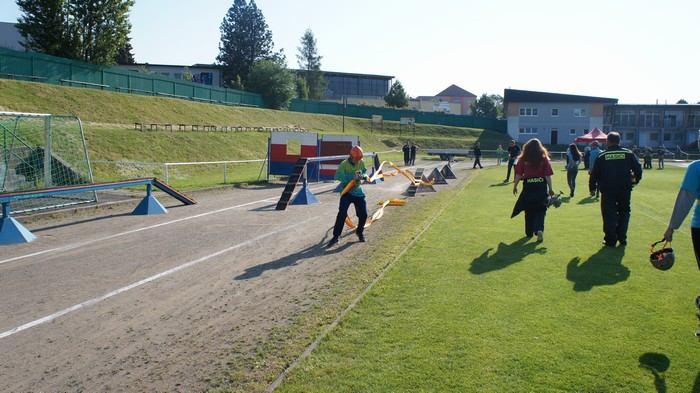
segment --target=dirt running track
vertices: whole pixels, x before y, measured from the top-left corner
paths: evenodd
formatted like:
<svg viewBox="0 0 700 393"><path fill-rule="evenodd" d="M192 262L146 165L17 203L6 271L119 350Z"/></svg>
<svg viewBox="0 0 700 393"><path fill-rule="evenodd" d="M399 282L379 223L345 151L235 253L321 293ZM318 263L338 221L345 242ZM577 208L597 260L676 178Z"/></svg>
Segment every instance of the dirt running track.
<svg viewBox="0 0 700 393"><path fill-rule="evenodd" d="M0 391L29 391L198 391L208 388L210 379L226 371L227 354L248 348L310 305L310 293L328 283L330 273L342 267L350 255L372 245L371 230L367 244L357 244L354 235L346 236L337 248L325 253L318 245L327 238L337 207L337 194L330 192L334 184L320 184L313 187L322 203L314 206L291 206L285 213L273 210L282 189L218 191L198 194L199 205L177 208L173 201L162 197L164 204L174 203L167 215L151 216L129 216L130 205L88 219L40 222L29 225L39 240L25 245L0 247ZM379 186L365 186L369 202L400 195L408 183L398 176Z"/></svg>

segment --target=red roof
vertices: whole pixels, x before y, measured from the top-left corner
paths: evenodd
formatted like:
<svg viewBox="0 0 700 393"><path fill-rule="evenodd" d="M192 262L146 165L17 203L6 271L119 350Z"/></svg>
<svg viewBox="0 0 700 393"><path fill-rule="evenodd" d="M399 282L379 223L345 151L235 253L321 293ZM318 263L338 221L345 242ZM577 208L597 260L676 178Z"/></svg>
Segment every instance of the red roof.
<svg viewBox="0 0 700 393"><path fill-rule="evenodd" d="M435 96L437 97L477 97L474 94L454 84L453 84Z"/></svg>
<svg viewBox="0 0 700 393"><path fill-rule="evenodd" d="M582 136L575 139L575 142L594 142L592 141L607 142L607 136L604 132L597 128L595 128L588 133Z"/></svg>

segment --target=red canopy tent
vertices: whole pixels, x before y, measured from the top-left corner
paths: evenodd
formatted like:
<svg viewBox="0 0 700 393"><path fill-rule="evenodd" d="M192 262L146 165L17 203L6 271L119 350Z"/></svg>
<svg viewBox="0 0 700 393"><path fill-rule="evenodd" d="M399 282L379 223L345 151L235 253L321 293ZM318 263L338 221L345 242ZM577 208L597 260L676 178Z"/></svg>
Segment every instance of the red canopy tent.
<svg viewBox="0 0 700 393"><path fill-rule="evenodd" d="M607 136L604 132L597 128L595 128L588 133L575 139L575 142L589 143L594 141L603 142L603 143L607 141Z"/></svg>

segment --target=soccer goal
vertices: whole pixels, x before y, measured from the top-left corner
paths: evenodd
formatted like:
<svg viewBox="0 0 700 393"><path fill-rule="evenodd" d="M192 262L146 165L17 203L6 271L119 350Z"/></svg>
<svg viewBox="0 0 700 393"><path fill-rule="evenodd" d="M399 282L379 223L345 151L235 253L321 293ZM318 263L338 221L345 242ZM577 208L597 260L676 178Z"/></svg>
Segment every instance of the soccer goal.
<svg viewBox="0 0 700 393"><path fill-rule="evenodd" d="M93 183L93 177L81 121L75 116L30 113L0 112L0 193L5 193ZM19 202L14 207L14 212L24 212L63 207L83 203L97 202L96 192L84 192L66 196L31 199Z"/></svg>

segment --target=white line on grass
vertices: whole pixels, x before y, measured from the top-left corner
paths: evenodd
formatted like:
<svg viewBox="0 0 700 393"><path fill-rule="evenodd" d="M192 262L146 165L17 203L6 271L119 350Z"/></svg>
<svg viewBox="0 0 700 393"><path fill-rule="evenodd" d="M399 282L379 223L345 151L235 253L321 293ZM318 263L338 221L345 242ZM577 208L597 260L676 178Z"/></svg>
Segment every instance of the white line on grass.
<svg viewBox="0 0 700 393"><path fill-rule="evenodd" d="M291 371L295 368L315 350L321 342L339 323L366 295L371 290L375 284L381 280L384 276L421 237L432 225L437 218L441 216L451 202L447 202L436 215L432 217L416 236L410 241L394 259L388 264L384 268L374 280L335 318L331 324L327 326L305 350L266 388L266 392L270 393L277 389ZM473 174L467 181L460 192L466 188L478 174Z"/></svg>
<svg viewBox="0 0 700 393"><path fill-rule="evenodd" d="M4 260L0 260L0 265L28 258L42 255L50 253L54 254L71 250L88 245L140 232L165 226L181 222L199 218L232 210L260 203L269 202L273 202L279 198L271 197L263 199L215 210L173 220L140 228L135 229L81 242L44 250L32 253L10 258ZM333 189L326 186L311 190L314 191L326 191L326 189Z"/></svg>
<svg viewBox="0 0 700 393"><path fill-rule="evenodd" d="M5 338L20 332L52 321L62 316L96 304L115 296L159 279L195 265L206 261L234 250L251 244L266 238L302 225L310 221L317 219L319 217L313 217L297 223L256 237L243 242L208 255L185 263L170 269L143 279L100 296L72 306L51 314L0 333L0 339Z"/></svg>

